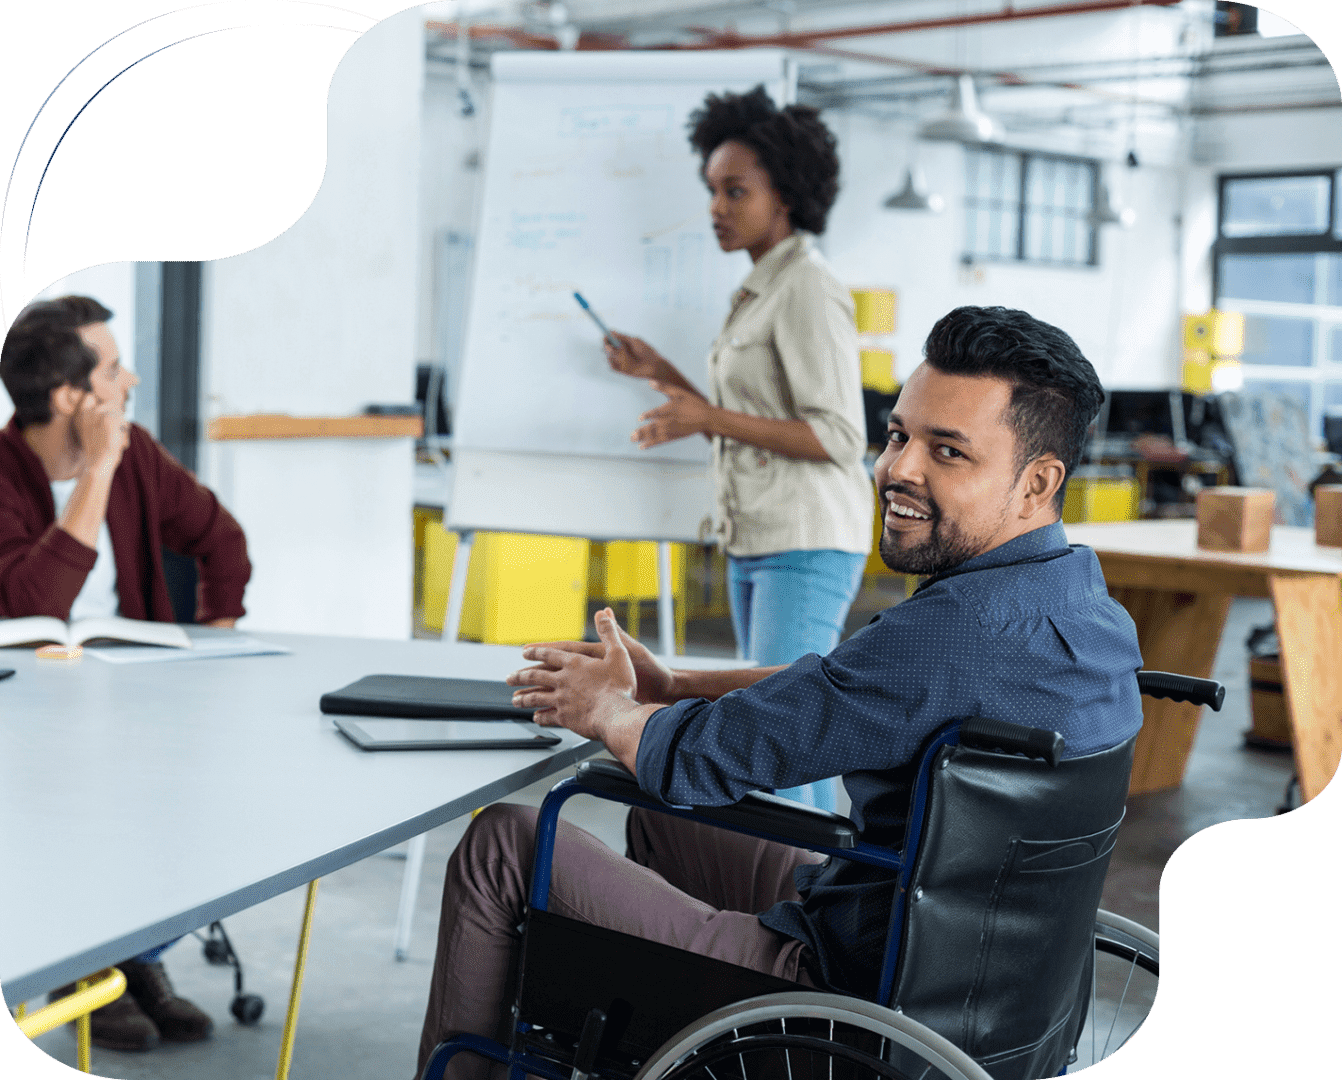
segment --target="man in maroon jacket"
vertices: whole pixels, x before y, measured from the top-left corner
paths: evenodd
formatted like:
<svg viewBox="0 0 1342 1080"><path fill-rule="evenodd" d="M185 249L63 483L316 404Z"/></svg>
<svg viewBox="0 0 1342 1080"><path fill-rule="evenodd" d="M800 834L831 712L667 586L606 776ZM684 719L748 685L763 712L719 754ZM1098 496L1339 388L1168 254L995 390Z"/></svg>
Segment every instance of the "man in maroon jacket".
<svg viewBox="0 0 1342 1080"><path fill-rule="evenodd" d="M144 429L125 420L125 402L138 377L121 366L117 346L106 324L112 312L88 297L68 296L31 305L20 314L0 350L0 375L16 409L0 436L0 619L46 614L65 619L117 614L130 618L173 622L174 616L163 568L163 547L195 559L200 570L196 622L230 628L243 613L242 598L251 570L242 529L217 500ZM158 956L166 945L119 965L127 977L128 993L93 1014L93 1040L100 1045L123 1050L148 1050L160 1040L191 1041L208 1037L213 1025L208 1015L174 993Z"/></svg>

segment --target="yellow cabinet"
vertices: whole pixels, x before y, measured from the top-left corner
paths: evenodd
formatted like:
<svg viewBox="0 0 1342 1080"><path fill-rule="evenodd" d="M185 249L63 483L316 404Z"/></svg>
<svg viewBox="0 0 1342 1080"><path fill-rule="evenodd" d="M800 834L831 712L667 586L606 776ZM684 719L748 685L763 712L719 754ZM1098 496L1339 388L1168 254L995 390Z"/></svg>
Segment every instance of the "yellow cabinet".
<svg viewBox="0 0 1342 1080"><path fill-rule="evenodd" d="M578 538L505 533L480 532L475 534L464 596L460 630L463 638L498 644L523 644L536 641L582 639L586 625L588 540ZM422 537L422 615L425 628L442 632L458 537L444 530L440 521L416 521L417 531Z"/></svg>

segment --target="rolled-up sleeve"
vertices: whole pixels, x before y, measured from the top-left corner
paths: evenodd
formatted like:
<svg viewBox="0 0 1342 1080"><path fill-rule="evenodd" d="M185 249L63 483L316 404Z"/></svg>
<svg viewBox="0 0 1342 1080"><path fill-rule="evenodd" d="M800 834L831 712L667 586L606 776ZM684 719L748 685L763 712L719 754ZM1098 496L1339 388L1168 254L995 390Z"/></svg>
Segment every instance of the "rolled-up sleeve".
<svg viewBox="0 0 1342 1080"><path fill-rule="evenodd" d="M780 306L774 328L774 342L796 415L808 423L832 462L840 465L861 459L866 450L866 442L857 341L851 298L818 272L797 274L788 286L788 294Z"/></svg>
<svg viewBox="0 0 1342 1080"><path fill-rule="evenodd" d="M823 658L811 653L783 670L712 702L700 699L679 702L652 715L644 729L636 762L640 787L670 805L725 806L756 789L789 787L855 771L892 769L912 760L926 738L980 692L979 682L989 662L975 612L943 595L911 600L886 611Z"/></svg>

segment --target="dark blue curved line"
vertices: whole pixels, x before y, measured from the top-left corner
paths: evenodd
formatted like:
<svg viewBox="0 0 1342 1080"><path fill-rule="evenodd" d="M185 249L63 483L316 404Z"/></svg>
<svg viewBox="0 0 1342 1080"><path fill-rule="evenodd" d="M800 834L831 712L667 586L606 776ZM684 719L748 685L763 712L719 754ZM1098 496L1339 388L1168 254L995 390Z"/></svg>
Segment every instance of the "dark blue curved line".
<svg viewBox="0 0 1342 1080"><path fill-rule="evenodd" d="M65 127L52 149L35 189L27 221L23 251L23 258L26 265L26 256L31 234L31 228L36 205L42 185L56 153L72 126L92 102L114 81L133 67L159 53L178 44L227 30L237 29L235 26L208 31L188 37L161 47L133 62L107 80L84 104Z"/></svg>
<svg viewBox="0 0 1342 1080"><path fill-rule="evenodd" d="M30 122L21 141L12 166L6 187L4 200L0 204L0 237L3 237L3 209L7 206L17 165L29 137L40 115L55 94L74 72L97 52L118 38L142 26L174 13L166 13L140 22L118 33L97 46L82 58L62 77L48 94Z"/></svg>
<svg viewBox="0 0 1342 1080"><path fill-rule="evenodd" d="M3 243L4 231L4 217L9 205L9 193L13 185L13 177L19 168L19 158L23 157L23 150L28 144L28 139L47 105L70 76L75 74L87 59L108 46L116 40L147 23L186 11L193 11L197 8L211 8L223 3L229 3L229 0L209 0L206 4L192 4L184 8L174 8L159 15L152 15L118 33L113 35L72 67L62 76L32 116L32 120L19 143L19 151L13 157L13 165L9 172L9 179L4 186L4 199L0 201L0 243ZM4 286L0 283L0 325L4 325ZM28 247L25 239L23 262L26 268L28 263ZM28 219L28 228L32 229L32 215Z"/></svg>

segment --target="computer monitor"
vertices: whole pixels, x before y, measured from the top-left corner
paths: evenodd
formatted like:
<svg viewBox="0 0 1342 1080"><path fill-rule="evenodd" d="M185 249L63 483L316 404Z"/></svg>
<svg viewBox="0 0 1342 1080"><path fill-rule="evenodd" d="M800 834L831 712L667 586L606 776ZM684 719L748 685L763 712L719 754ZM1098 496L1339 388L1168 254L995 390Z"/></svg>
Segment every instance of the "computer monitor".
<svg viewBox="0 0 1342 1080"><path fill-rule="evenodd" d="M1325 415L1323 419L1323 433L1329 452L1336 454L1342 454L1342 415Z"/></svg>
<svg viewBox="0 0 1342 1080"><path fill-rule="evenodd" d="M1177 442L1186 439L1184 403L1182 391L1166 389L1120 389L1108 392L1104 434L1110 437L1133 436L1144 434L1166 435Z"/></svg>
<svg viewBox="0 0 1342 1080"><path fill-rule="evenodd" d="M1196 396L1169 389L1117 389L1106 392L1105 400L1096 419L1088 445L1088 460L1097 461L1107 453L1123 453L1137 436L1145 434L1165 435L1182 447L1190 437L1189 409L1198 402Z"/></svg>

